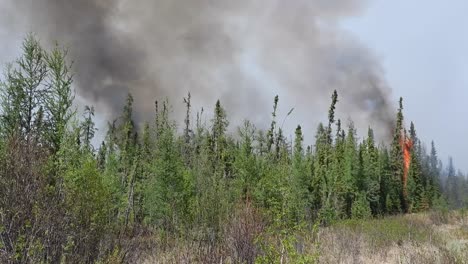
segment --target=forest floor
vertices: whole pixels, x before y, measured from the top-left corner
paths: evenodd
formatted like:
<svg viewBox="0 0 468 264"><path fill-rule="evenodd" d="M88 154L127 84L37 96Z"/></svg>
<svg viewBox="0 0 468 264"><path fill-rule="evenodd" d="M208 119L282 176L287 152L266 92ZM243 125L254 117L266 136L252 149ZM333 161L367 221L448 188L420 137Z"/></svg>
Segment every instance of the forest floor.
<svg viewBox="0 0 468 264"><path fill-rule="evenodd" d="M412 263L416 264L443 263L468 263L468 213L464 211L444 212L433 212L403 215L364 220L346 220L340 221L328 227L321 228L314 234L312 239L302 239L299 247L302 254L306 254L314 257L292 260L287 256L278 258L270 263L373 263ZM206 248L198 243L179 241L168 247L160 248L158 254L154 251L138 261L144 263L237 263L229 252L229 247L232 247L232 240L227 239L224 244ZM258 261L254 263L269 263L268 260ZM299 237L304 238L303 232ZM206 254L199 254L202 250ZM201 259L201 255L206 256Z"/></svg>

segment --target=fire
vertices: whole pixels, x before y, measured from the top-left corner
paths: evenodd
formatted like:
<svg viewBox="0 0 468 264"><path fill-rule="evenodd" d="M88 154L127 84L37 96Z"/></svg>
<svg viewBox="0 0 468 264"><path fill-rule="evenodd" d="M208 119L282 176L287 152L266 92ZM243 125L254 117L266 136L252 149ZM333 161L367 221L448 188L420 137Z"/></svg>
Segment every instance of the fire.
<svg viewBox="0 0 468 264"><path fill-rule="evenodd" d="M402 133L402 135L400 138L400 142L403 152L404 171L403 178L403 188L405 196L406 196L406 190L408 173L411 161L411 150L413 146L413 143L411 139L406 136L406 133Z"/></svg>

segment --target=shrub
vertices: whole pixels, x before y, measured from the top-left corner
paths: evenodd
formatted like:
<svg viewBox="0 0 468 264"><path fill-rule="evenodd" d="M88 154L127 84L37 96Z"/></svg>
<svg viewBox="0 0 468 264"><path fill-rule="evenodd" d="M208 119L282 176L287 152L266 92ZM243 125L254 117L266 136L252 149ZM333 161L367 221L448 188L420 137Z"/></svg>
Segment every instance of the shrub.
<svg viewBox="0 0 468 264"><path fill-rule="evenodd" d="M352 209L351 210L353 219L363 219L370 218L372 214L369 201L367 201L366 197L364 194L360 194L357 198L352 205Z"/></svg>
<svg viewBox="0 0 468 264"><path fill-rule="evenodd" d="M264 218L258 210L253 207L251 203L248 201L245 203L241 203L238 205L232 218L226 229L226 237L231 257L232 256L238 263L254 263L255 260L259 252L258 247L255 242L259 235L263 233L266 225Z"/></svg>

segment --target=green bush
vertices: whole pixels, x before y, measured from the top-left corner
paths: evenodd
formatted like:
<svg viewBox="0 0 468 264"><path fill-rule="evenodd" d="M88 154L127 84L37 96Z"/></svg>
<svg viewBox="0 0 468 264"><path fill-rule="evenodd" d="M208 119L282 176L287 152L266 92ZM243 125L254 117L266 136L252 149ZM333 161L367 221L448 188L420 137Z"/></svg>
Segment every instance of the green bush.
<svg viewBox="0 0 468 264"><path fill-rule="evenodd" d="M372 214L369 201L367 201L366 197L364 194L360 194L357 198L352 205L352 209L351 210L353 219L365 219L369 218L373 215Z"/></svg>
<svg viewBox="0 0 468 264"><path fill-rule="evenodd" d="M443 224L447 224L449 219L449 207L447 202L443 197L439 197L433 201L433 208L430 213L430 218L433 223L437 225Z"/></svg>
<svg viewBox="0 0 468 264"><path fill-rule="evenodd" d="M295 263L302 264L317 263L319 258L317 235L318 231L318 224L315 224L311 229L304 226L306 225L298 225L292 228L284 228L280 226L271 227L270 230L260 237L257 242L261 248L262 254L256 259L255 263L259 264L276 263Z"/></svg>

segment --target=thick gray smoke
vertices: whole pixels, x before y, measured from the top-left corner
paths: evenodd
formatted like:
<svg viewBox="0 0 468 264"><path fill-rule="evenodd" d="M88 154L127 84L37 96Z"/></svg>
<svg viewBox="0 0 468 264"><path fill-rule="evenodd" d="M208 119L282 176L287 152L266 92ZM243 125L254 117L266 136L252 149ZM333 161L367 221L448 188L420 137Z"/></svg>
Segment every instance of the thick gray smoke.
<svg viewBox="0 0 468 264"><path fill-rule="evenodd" d="M370 51L337 26L341 19L357 14L365 8L366 1L349 0L136 0L0 0L9 1L16 18L27 19L28 30L36 32L43 41L53 40L70 47L71 55L75 63L76 79L79 94L110 116L119 111L127 93L131 91L135 98L135 110L139 118L145 118L153 113L153 100L166 97L179 108L178 102L190 90L194 100L203 105L212 105L219 97L231 116L263 122L269 119L273 96L279 93L282 106L296 108L295 113L301 123L308 122L310 117L320 114L325 118L332 90L337 89L340 96L338 114L345 118L351 117L357 125L372 124L382 136L389 131L392 115L388 100L389 90L384 80L381 67Z"/></svg>

